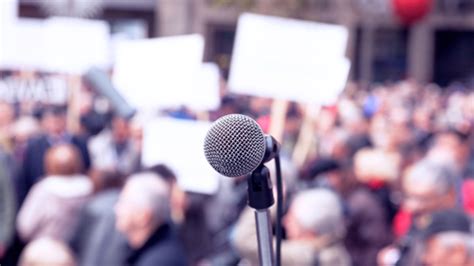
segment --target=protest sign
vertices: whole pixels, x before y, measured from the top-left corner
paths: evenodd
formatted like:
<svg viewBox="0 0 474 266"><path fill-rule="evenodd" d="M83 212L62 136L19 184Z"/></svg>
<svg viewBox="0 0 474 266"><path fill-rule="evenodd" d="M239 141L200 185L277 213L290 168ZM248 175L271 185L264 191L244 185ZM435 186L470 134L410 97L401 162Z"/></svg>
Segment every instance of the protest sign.
<svg viewBox="0 0 474 266"><path fill-rule="evenodd" d="M109 49L109 40L110 36L108 24L103 21L72 18L51 18L46 20L32 19L19 19L12 23L7 27L2 27L0 43L1 52L0 55L0 68L7 70L31 70L44 72L61 73L80 75L93 66L105 68L109 66L110 62Z"/></svg>
<svg viewBox="0 0 474 266"><path fill-rule="evenodd" d="M296 101L300 102L324 104L334 101L345 86L350 68L350 62L344 57L348 38L348 30L342 26L333 25L282 18L250 14L244 14L239 18L230 71L229 84L231 91L237 93Z"/></svg>
<svg viewBox="0 0 474 266"><path fill-rule="evenodd" d="M158 38L152 39L124 41L118 44L115 53L115 61L114 82L117 88L130 103L140 109L149 109L172 108L187 105L201 109L214 109L218 100L218 87L216 87L217 69L213 66L208 65L202 66L202 61L204 49L204 38L198 34L181 36Z"/></svg>
<svg viewBox="0 0 474 266"><path fill-rule="evenodd" d="M142 162L144 166L149 167L159 163L163 163L169 166L177 175L178 183L183 189L187 191L205 194L213 194L217 191L219 184L219 176L209 164L206 160L203 149L204 139L210 126L209 122L201 122L186 120L182 120L167 118L160 118L146 124L144 132Z"/></svg>
<svg viewBox="0 0 474 266"><path fill-rule="evenodd" d="M57 104L61 105L66 104L68 97L68 84L67 80L64 76L56 75L36 75L35 77L25 78L18 75L8 75L2 74L0 80L0 101L4 101L9 103L32 102L47 104Z"/></svg>
<svg viewBox="0 0 474 266"><path fill-rule="evenodd" d="M92 66L106 68L110 66L110 29L108 25L105 21L74 18L53 17L45 21L45 58L44 65L46 71L62 73L82 74Z"/></svg>

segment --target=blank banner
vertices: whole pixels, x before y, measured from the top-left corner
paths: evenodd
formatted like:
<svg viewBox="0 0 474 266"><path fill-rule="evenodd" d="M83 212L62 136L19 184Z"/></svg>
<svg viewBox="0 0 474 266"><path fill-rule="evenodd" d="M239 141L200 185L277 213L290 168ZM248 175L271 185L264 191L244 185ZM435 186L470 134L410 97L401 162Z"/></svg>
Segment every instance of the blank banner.
<svg viewBox="0 0 474 266"><path fill-rule="evenodd" d="M233 92L238 93L312 103L327 103L335 100L344 87L346 83L350 67L350 63L345 57L348 35L348 30L342 26L250 14L244 14L239 19L237 32L232 59L229 83L230 88Z"/></svg>

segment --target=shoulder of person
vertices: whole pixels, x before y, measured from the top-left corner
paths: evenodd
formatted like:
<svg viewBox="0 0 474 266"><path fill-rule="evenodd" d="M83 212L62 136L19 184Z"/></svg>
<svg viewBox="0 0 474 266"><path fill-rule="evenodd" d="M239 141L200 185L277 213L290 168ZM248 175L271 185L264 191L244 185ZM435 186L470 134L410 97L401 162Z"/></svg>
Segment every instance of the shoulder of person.
<svg viewBox="0 0 474 266"><path fill-rule="evenodd" d="M84 145L86 144L88 140L86 136L80 135L72 135L71 140L74 144Z"/></svg>
<svg viewBox="0 0 474 266"><path fill-rule="evenodd" d="M167 241L164 241L152 248L142 255L137 264L137 266L143 266L166 265L187 265L185 253L181 248L176 241L171 240Z"/></svg>
<svg viewBox="0 0 474 266"><path fill-rule="evenodd" d="M361 186L357 188L348 196L347 201L350 207L354 207L356 206L363 207L364 210L368 204L372 204L377 201L376 196L371 193L367 188Z"/></svg>
<svg viewBox="0 0 474 266"><path fill-rule="evenodd" d="M341 244L337 244L321 249L318 257L319 265L323 266L327 265L330 266L335 265L340 266L351 265L351 263L350 256L345 247Z"/></svg>
<svg viewBox="0 0 474 266"><path fill-rule="evenodd" d="M80 175L67 177L55 176L49 176L40 181L38 185L39 185L46 191L50 194L64 199L69 198L86 197L92 195L93 191L93 184L91 180L86 176Z"/></svg>
<svg viewBox="0 0 474 266"><path fill-rule="evenodd" d="M36 136L34 136L28 140L28 146L30 147L37 146L43 144L48 145L48 140L46 135L44 134L40 134Z"/></svg>

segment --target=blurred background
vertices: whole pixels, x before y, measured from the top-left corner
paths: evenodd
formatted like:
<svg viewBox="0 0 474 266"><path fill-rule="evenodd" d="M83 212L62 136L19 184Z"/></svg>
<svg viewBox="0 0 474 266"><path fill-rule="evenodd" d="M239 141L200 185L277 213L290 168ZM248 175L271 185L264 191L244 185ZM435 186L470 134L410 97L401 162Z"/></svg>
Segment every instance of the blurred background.
<svg viewBox="0 0 474 266"><path fill-rule="evenodd" d="M207 41L206 48L206 59L218 62L223 71L228 71L238 15L244 10L291 17L313 21L341 24L347 26L351 33L348 53L353 65L351 76L354 80L383 82L389 80L395 81L409 76L423 82L433 81L444 86L453 80L470 81L472 67L468 55L472 53L470 47L471 29L470 16L474 5L470 0L438 1L375 1L326 1L322 0L272 1L243 0L239 1L212 0L206 1L151 1L141 0L132 2L119 0L79 1L59 1L19 0L18 7L19 18L45 18L49 16L69 15L104 20L110 25L112 35L126 32L131 38L140 38L199 33L204 35ZM457 62L456 66L446 67L453 61Z"/></svg>
<svg viewBox="0 0 474 266"><path fill-rule="evenodd" d="M124 33L133 38L146 38L194 33L203 34L206 40L206 60L217 62L224 72L228 71L239 13L247 11L284 16L313 21L341 24L349 28L351 36L348 46L348 56L353 63L350 79L366 82L378 82L395 81L409 77L424 82L435 82L444 87L455 80L471 83L473 66L468 57L473 53L470 46L472 25L470 18L474 5L470 0L436 1L426 1L422 0L406 1L373 0L339 1L311 0L279 1L252 0L166 1L141 0L132 2L119 0L77 1L18 0L18 14L20 18L45 18L49 16L67 15L99 19L108 22L112 35Z"/></svg>
<svg viewBox="0 0 474 266"><path fill-rule="evenodd" d="M441 265L474 266L474 0L0 0L0 265L258 265L254 219L247 203L246 179L221 177L207 164L203 150L204 137L213 122L224 115L238 113L253 117L264 131L280 141L284 182L284 239L282 249L282 265ZM274 179L273 164L269 165Z"/></svg>

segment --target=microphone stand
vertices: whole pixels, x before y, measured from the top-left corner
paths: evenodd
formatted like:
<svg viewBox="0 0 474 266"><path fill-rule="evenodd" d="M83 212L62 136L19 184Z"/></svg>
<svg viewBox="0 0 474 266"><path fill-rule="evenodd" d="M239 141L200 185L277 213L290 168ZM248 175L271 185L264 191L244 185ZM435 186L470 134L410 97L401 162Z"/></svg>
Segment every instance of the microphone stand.
<svg viewBox="0 0 474 266"><path fill-rule="evenodd" d="M263 165L263 163L253 171L247 180L248 184L248 192L249 206L255 209L255 214L257 234L259 258L260 265L267 266L273 266L274 262L271 223L269 208L274 204L274 200L270 175L268 168Z"/></svg>

